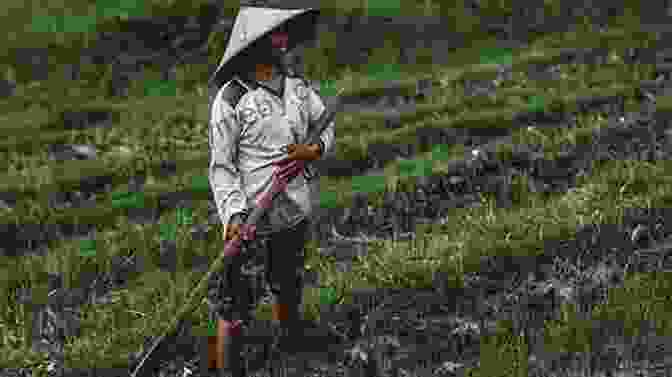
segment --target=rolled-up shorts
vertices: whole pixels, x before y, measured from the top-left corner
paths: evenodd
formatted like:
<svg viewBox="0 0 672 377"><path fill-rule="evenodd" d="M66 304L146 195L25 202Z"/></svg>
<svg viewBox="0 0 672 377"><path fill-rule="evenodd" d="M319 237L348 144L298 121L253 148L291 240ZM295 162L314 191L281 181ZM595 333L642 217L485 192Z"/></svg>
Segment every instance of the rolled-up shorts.
<svg viewBox="0 0 672 377"><path fill-rule="evenodd" d="M259 301L269 291L275 295L288 291L301 295L303 287L303 277L305 254L305 244L309 237L310 223L309 219L304 219L294 226L288 229L264 236L258 236L255 240L243 243L241 253L228 265L227 270L216 273L209 283L208 292L208 300L211 305L211 318L217 318L227 320L250 320ZM263 266L263 271L258 269Z"/></svg>

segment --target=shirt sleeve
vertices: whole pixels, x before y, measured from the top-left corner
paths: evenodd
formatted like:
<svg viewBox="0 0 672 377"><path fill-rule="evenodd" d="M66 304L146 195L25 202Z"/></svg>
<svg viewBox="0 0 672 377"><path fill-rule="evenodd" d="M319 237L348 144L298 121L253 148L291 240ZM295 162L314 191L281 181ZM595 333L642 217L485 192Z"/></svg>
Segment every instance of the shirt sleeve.
<svg viewBox="0 0 672 377"><path fill-rule="evenodd" d="M232 215L247 210L247 199L242 188L242 183L237 164L237 158L238 144L241 130L233 109L229 104L217 97L212 107L209 134L209 142L211 153L209 169L209 180L218 213L224 227L228 224Z"/></svg>
<svg viewBox="0 0 672 377"><path fill-rule="evenodd" d="M312 87L308 86L308 93L309 101L308 99L310 117L311 127L315 126L314 124L326 109L325 105L319 96ZM335 139L335 121L332 121L320 135L320 146L322 151L321 158L322 158L333 150Z"/></svg>

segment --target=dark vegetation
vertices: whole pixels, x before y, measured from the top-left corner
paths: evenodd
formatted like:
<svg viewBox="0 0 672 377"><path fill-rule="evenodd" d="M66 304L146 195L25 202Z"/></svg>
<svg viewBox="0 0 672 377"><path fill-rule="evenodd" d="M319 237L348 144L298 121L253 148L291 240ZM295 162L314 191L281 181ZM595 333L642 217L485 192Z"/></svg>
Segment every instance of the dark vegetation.
<svg viewBox="0 0 672 377"><path fill-rule="evenodd" d="M484 376L664 375L671 367L667 345L669 294L666 273L669 268L672 154L669 29L655 15L666 12L617 2L551 2L506 8L507 4L483 1L470 4L401 2L409 18L370 17L357 8L342 15L327 6L319 47L305 53L305 73L315 81L330 79L347 93L348 105L337 121L337 151L319 164L321 190L305 274L305 343L311 347L280 355L265 347L272 335L265 303L246 332L250 345L245 352L250 376L280 371L299 376L477 375ZM220 226L207 185L207 76L219 60L235 10L202 2L146 3L152 17L98 19L89 33L19 33L5 40L0 128L1 184L0 330L2 375L125 375L153 336L157 336L222 247ZM207 305L202 305L176 340L174 349L162 356L162 376L202 375L202 349L210 320ZM372 80L370 64L397 64L396 80ZM263 261L251 256L248 273L263 277ZM253 292L264 302L268 290L260 283ZM26 18L44 12L28 7ZM71 10L94 4L72 2ZM21 11L8 7L18 23Z"/></svg>

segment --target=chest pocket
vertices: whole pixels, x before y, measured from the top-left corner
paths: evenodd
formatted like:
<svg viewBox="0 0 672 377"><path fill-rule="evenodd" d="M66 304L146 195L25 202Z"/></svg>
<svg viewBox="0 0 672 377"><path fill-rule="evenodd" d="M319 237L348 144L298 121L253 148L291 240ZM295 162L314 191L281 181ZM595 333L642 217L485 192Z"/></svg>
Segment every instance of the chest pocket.
<svg viewBox="0 0 672 377"><path fill-rule="evenodd" d="M291 142L292 134L290 131L291 126L283 115L279 104L264 94L258 92L251 94L249 98L244 98L238 110L238 115L242 126L241 139L241 146L244 148L249 147L253 148L274 149Z"/></svg>
<svg viewBox="0 0 672 377"><path fill-rule="evenodd" d="M271 101L271 99L265 96L257 96L254 100L256 107L258 113L261 119L265 119L271 117L274 113L274 107Z"/></svg>

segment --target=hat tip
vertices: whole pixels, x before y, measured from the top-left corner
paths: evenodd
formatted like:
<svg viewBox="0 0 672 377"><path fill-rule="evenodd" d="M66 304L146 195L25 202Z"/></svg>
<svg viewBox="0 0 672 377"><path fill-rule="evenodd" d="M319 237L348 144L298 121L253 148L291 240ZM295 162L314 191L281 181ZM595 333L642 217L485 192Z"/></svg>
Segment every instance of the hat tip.
<svg viewBox="0 0 672 377"><path fill-rule="evenodd" d="M285 0L281 1L275 0L240 0L240 7L256 7L265 8L290 9L302 10L309 9L314 9L314 4L312 1L300 0L293 0L289 1Z"/></svg>

